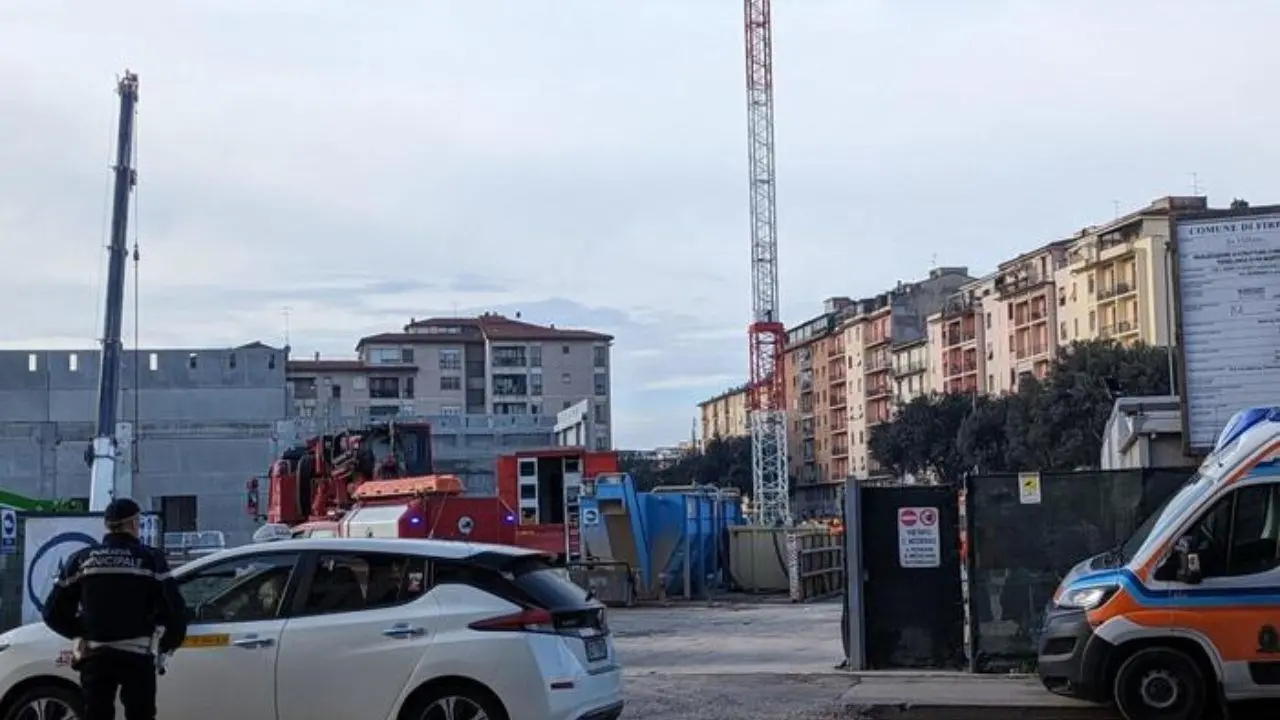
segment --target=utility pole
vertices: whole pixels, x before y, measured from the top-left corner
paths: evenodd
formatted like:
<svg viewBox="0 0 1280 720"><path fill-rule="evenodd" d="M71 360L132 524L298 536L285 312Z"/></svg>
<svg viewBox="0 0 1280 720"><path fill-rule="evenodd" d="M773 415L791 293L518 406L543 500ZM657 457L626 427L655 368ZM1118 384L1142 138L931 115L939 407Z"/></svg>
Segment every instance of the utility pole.
<svg viewBox="0 0 1280 720"><path fill-rule="evenodd" d="M108 248L109 259L95 435L90 448L91 476L89 506L91 512L102 512L113 498L115 489L115 469L118 450L115 433L118 411L126 262L129 256L127 233L129 205L132 191L136 183L136 170L132 167L134 144L134 121L138 96L138 76L127 70L116 87L121 100L116 146L111 231Z"/></svg>

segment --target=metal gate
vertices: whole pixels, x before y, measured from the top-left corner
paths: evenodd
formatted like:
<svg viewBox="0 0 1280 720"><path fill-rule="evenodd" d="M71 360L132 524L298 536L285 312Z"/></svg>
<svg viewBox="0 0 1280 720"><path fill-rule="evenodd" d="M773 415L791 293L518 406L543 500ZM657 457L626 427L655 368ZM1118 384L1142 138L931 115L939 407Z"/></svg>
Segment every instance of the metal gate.
<svg viewBox="0 0 1280 720"><path fill-rule="evenodd" d="M864 581L862 590L865 656L868 669L907 668L961 668L965 665L964 640L964 616L960 569L958 498L955 488L940 486L865 486L860 487L860 514L861 556Z"/></svg>

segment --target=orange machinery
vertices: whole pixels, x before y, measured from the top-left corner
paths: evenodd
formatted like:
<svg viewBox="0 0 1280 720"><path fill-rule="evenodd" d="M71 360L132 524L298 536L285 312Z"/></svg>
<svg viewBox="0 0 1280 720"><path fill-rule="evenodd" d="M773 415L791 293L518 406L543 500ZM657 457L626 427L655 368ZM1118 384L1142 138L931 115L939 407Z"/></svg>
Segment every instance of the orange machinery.
<svg viewBox="0 0 1280 720"><path fill-rule="evenodd" d="M574 561L580 555L578 497L583 483L602 473L618 472L617 453L570 447L529 450L498 457L496 467L497 495L468 495L457 476L432 474L429 425L419 424L371 425L363 429L312 438L303 445L286 451L270 468L266 521L293 527L295 535L316 536L430 538L469 540L529 547ZM248 510L257 517L257 480L250 480Z"/></svg>

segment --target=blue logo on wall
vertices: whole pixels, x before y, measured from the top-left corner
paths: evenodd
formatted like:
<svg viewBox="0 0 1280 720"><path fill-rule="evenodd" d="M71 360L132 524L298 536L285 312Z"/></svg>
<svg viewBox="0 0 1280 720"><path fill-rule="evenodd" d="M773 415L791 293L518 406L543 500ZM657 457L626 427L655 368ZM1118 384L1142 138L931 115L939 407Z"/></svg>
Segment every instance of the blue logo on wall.
<svg viewBox="0 0 1280 720"><path fill-rule="evenodd" d="M37 570L42 558L59 548L73 544L77 547L66 548L66 552L60 557L57 564L47 576L38 579L45 581L40 584L41 588L51 588L62 569L66 557L83 547L98 545L98 539L85 533L72 531L56 535L35 551L29 562L26 580L27 595L38 612L43 613L46 597L40 597L37 591Z"/></svg>

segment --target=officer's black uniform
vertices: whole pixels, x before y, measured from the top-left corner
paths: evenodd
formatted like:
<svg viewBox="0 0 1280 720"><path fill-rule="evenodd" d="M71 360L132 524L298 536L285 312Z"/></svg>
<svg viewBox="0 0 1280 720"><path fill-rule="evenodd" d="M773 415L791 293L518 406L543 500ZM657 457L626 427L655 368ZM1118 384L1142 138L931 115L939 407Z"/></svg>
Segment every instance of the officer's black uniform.
<svg viewBox="0 0 1280 720"><path fill-rule="evenodd" d="M83 549L69 556L45 605L43 620L55 633L72 640L82 641L87 645L77 664L84 696L86 720L114 720L117 690L128 720L154 720L156 713L156 659L151 646L157 627L164 628L158 649L162 655L178 649L185 638L187 621L184 603L169 573L168 563L161 552L145 545L131 532L107 532L101 545ZM103 517L109 527L140 516L140 507L129 499L116 499L108 507Z"/></svg>

